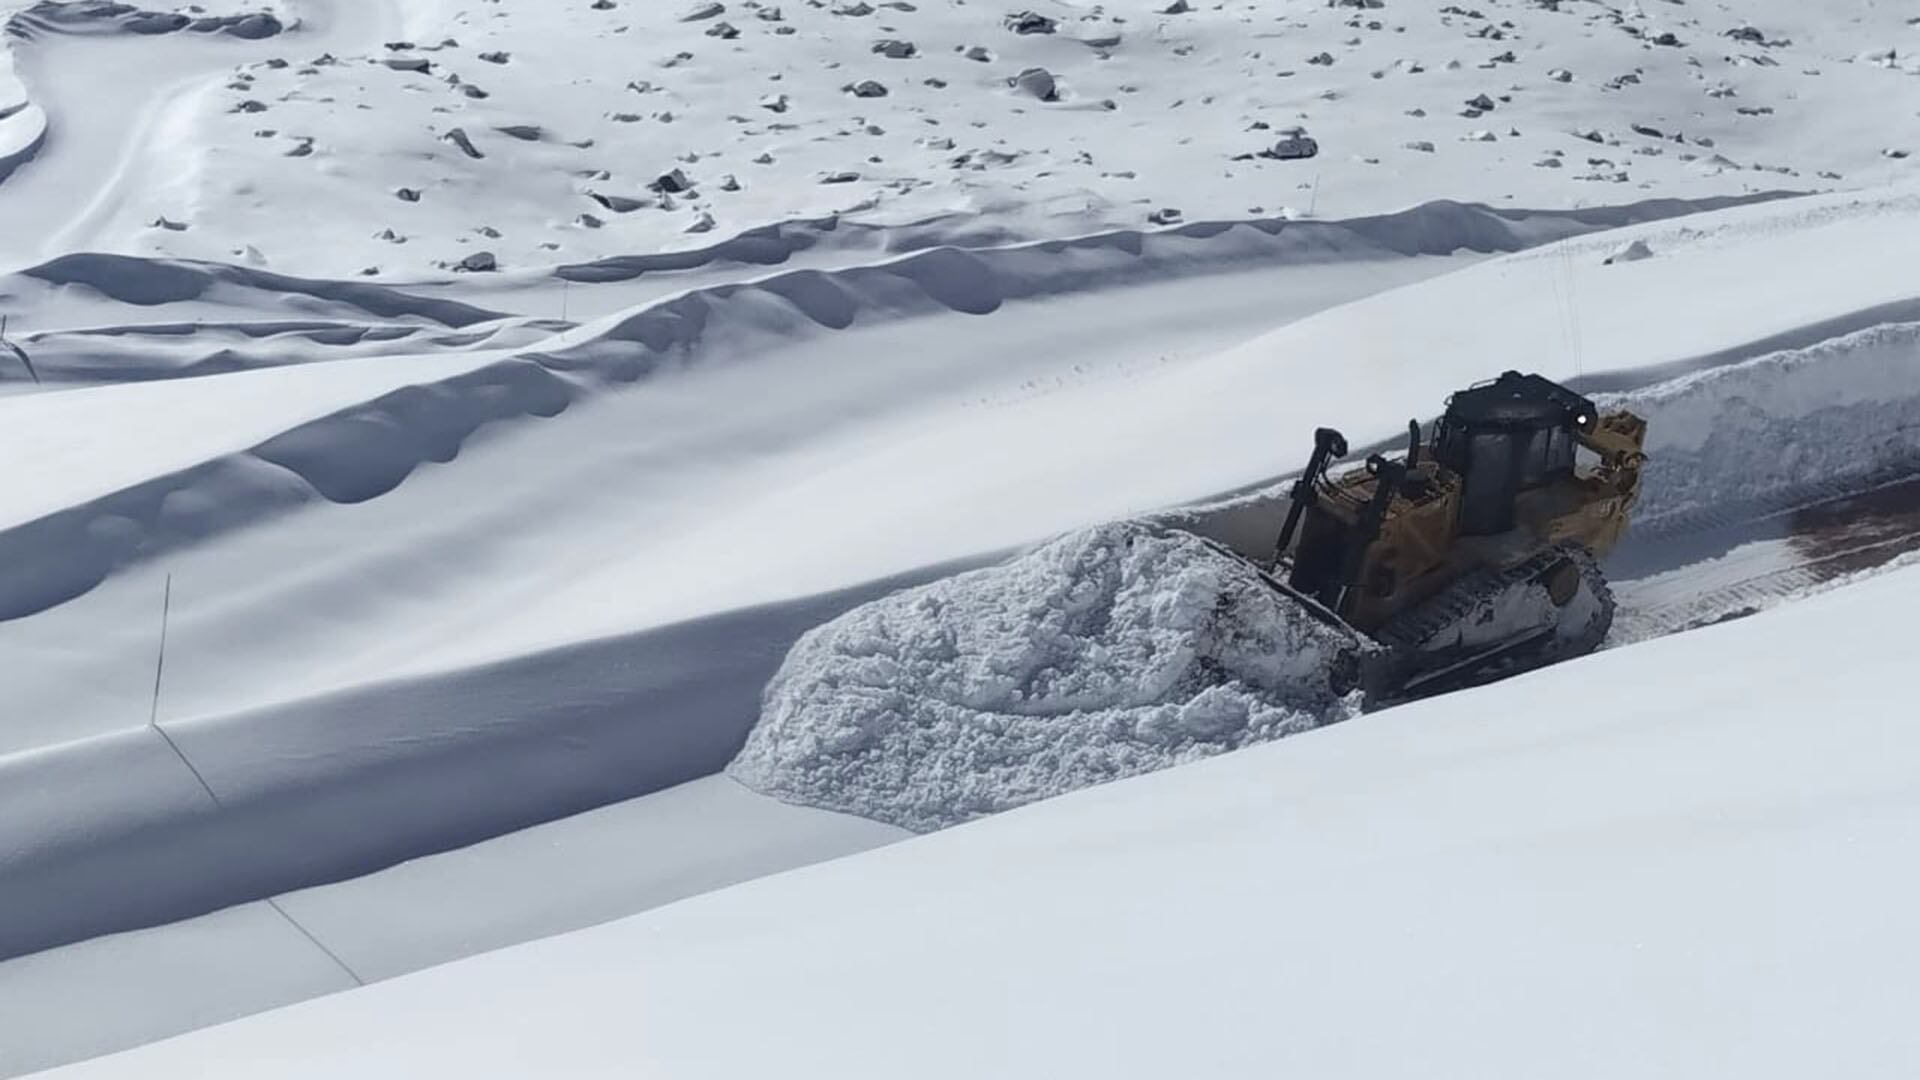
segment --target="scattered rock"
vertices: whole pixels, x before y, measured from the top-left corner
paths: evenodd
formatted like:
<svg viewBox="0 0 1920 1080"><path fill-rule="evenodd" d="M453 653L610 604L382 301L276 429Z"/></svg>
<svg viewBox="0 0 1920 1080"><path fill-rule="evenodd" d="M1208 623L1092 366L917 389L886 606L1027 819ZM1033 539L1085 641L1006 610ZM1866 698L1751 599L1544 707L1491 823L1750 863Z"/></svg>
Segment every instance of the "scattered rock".
<svg viewBox="0 0 1920 1080"><path fill-rule="evenodd" d="M1613 265L1617 263L1635 262L1651 258L1653 253L1645 241L1637 239L1621 247L1605 258L1603 265Z"/></svg>
<svg viewBox="0 0 1920 1080"><path fill-rule="evenodd" d="M693 184L680 168L676 168L659 176L647 186L657 193L669 194L684 193L692 189Z"/></svg>
<svg viewBox="0 0 1920 1080"><path fill-rule="evenodd" d="M1052 34L1056 32L1058 24L1056 20L1028 9L1005 16L1004 25L1015 33L1023 35L1038 34Z"/></svg>
<svg viewBox="0 0 1920 1080"><path fill-rule="evenodd" d="M441 136L444 140L452 143L470 158L482 160L485 156L473 143L463 129L455 127Z"/></svg>
<svg viewBox="0 0 1920 1080"><path fill-rule="evenodd" d="M1058 101L1058 87L1054 76L1044 68L1035 67L1026 69L1015 76L1007 80L1009 85L1018 92L1031 96L1041 101L1049 102Z"/></svg>
<svg viewBox="0 0 1920 1080"><path fill-rule="evenodd" d="M1301 160L1316 157L1319 152L1319 146L1316 140L1302 132L1296 131L1287 135L1266 152L1266 156L1280 160Z"/></svg>

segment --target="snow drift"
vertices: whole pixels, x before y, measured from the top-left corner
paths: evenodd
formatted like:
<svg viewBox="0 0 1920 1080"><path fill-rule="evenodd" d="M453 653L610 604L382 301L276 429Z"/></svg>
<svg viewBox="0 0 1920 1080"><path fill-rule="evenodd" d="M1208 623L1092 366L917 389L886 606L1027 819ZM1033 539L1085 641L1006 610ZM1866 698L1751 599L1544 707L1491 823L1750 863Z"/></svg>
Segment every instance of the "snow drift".
<svg viewBox="0 0 1920 1080"><path fill-rule="evenodd" d="M905 591L849 612L802 637L766 690L764 716L729 771L743 783L789 801L847 811L923 832L1106 781L1134 775L1344 720L1358 711L1358 698L1337 693L1328 678L1351 645L1349 638L1276 595L1250 567L1186 533L1121 523L1072 533L1010 561Z"/></svg>

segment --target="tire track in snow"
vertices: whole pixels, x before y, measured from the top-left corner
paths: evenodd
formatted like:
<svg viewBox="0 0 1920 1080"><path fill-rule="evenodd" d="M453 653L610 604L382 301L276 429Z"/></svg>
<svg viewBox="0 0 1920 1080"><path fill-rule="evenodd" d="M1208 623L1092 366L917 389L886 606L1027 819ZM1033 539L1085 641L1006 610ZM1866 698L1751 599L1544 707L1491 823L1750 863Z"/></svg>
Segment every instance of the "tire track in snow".
<svg viewBox="0 0 1920 1080"><path fill-rule="evenodd" d="M0 235L7 236L11 262L24 263L102 246L110 225L136 189L156 178L177 176L196 149L170 141L175 119L193 108L198 96L216 90L235 64L267 58L291 44L315 51L370 52L404 25L398 0L294 0L288 32L263 41L172 35L75 36L47 26L27 39L9 34L20 79L46 125L28 155L13 154L13 170L0 159ZM102 96L116 100L122 108L102 107Z"/></svg>

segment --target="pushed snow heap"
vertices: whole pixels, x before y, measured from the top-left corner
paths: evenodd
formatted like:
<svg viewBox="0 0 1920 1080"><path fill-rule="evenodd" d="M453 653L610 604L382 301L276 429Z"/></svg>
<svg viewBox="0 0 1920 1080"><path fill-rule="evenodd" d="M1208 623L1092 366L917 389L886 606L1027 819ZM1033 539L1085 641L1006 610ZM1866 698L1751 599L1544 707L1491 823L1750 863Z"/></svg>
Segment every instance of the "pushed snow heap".
<svg viewBox="0 0 1920 1080"><path fill-rule="evenodd" d="M1072 533L1010 561L898 593L849 612L802 637L764 692L762 717L728 771L746 785L787 801L857 814L919 831L933 830L1073 790L1311 729L1355 714L1360 703L1333 693L1327 675L1351 641L1269 590L1252 568L1186 533L1126 523Z"/></svg>

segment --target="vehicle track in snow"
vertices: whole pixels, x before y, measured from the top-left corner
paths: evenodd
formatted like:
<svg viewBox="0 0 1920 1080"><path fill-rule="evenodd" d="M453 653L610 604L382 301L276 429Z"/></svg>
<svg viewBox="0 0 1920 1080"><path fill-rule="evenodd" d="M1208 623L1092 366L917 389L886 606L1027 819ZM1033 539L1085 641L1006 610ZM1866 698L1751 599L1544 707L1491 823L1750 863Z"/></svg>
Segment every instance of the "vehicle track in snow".
<svg viewBox="0 0 1920 1080"><path fill-rule="evenodd" d="M294 47L303 53L366 52L399 33L404 24L397 0L295 0L287 6L287 33L252 42L224 35L75 34L42 20L18 14L9 25L18 73L31 105L45 114L45 133L13 170L0 169L0 236L7 237L7 268L74 251L100 250L135 191L192 171L197 148L182 145L180 122L202 95L218 88L237 64L267 59ZM50 207L68 208L64 213L48 213Z"/></svg>
<svg viewBox="0 0 1920 1080"><path fill-rule="evenodd" d="M1817 499L1786 509L1767 507L1728 511L1689 530L1632 537L1608 560L1622 608L1608 647L1618 647L1743 617L1884 570L1920 548L1920 475L1919 471L1866 490Z"/></svg>

